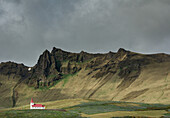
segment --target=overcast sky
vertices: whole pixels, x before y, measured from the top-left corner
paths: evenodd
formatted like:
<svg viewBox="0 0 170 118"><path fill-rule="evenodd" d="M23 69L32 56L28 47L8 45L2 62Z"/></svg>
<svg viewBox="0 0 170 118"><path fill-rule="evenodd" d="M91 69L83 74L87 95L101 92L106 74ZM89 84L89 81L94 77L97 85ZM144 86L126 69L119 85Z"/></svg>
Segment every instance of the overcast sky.
<svg viewBox="0 0 170 118"><path fill-rule="evenodd" d="M116 52L121 47L132 51L144 53L159 53L161 52L170 54L170 0L0 0L0 62L9 61L9 60L24 64L32 67L37 61L40 54L46 49L51 51L52 47L62 48L64 50L74 52L79 52L82 50L93 53L98 52L102 53L111 51Z"/></svg>

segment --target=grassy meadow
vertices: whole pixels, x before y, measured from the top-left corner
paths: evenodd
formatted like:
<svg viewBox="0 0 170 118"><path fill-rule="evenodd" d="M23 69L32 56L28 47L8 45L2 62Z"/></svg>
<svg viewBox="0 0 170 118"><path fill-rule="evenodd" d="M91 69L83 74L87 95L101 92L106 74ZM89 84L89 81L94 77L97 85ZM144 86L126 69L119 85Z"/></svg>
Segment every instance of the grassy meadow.
<svg viewBox="0 0 170 118"><path fill-rule="evenodd" d="M49 110L30 110L26 109L28 110L12 110L1 112L0 113L0 117L3 118L83 118L80 115L80 114L75 113L67 111L63 111Z"/></svg>
<svg viewBox="0 0 170 118"><path fill-rule="evenodd" d="M167 110L170 109L170 105L166 104L150 104L140 103L128 102L108 101L101 101L86 99L64 99L66 100L61 100L49 102L45 102L41 104L47 105L46 106L47 110L29 110L29 105L22 106L13 108L0 109L0 118L12 118L25 117L30 118L35 117L40 118L38 117L45 118L83 118L103 118L124 117L151 117L170 117L170 112Z"/></svg>

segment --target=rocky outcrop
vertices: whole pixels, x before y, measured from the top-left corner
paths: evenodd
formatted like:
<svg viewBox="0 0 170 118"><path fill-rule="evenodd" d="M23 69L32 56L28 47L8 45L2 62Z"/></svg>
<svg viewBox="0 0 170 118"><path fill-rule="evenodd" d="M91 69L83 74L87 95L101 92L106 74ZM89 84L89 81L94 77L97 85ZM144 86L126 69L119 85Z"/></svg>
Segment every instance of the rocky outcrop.
<svg viewBox="0 0 170 118"><path fill-rule="evenodd" d="M37 63L34 67L31 68L31 71L28 71L28 67L27 67L22 64L17 64L12 62L2 63L0 65L0 74L6 75L15 74L16 76L20 76L24 81L27 84L36 88L43 87L48 87L54 85L56 81L63 78L63 75L69 74L73 74L81 70L82 69L92 69L92 71L97 71L97 73L92 77L99 78L109 73L113 73L113 74L119 71L119 77L124 78L124 82L120 86L121 89L121 86L125 86L124 83L128 83L125 81L130 81L131 79L132 83L140 74L141 67L150 63L155 63L168 61L170 60L170 56L165 54L143 55L125 50L125 49L121 48L116 52L118 53L111 52L104 54L90 54L86 52L82 51L79 53L70 53L54 47L52 51L45 50L41 56L40 54L40 56Z"/></svg>
<svg viewBox="0 0 170 118"><path fill-rule="evenodd" d="M33 87L37 89L40 88L48 88L54 86L58 82L63 79L69 75L73 75L79 72L83 73L88 72L86 75L90 78L94 79L100 84L97 88L101 88L107 82L116 74L121 81L117 87L115 88L120 92L131 86L140 75L142 68L148 65L153 64L157 64L166 62L170 62L170 55L164 54L145 55L125 50L121 48L116 52L109 52L105 54L92 54L82 51L79 53L73 53L62 50L54 47L52 51L45 50L40 56L36 65L29 70L29 67L22 64L18 64L13 62L0 63L0 75L9 76L13 78L13 79L18 78L14 87L13 85L13 94L12 98L14 102L13 103L13 107L17 103L18 93L16 89L22 82L30 87ZM87 93L91 92L90 97L94 96L97 90L99 89L91 90L82 89L83 92L89 91ZM130 97L133 92L121 99L125 100ZM68 80L64 80L63 87ZM0 87L4 85L2 84L0 80ZM98 85L95 83L94 88ZM106 77L106 79L101 79ZM87 95L89 94L85 94L85 96ZM143 92L138 92L141 93Z"/></svg>
<svg viewBox="0 0 170 118"><path fill-rule="evenodd" d="M4 62L0 64L0 74L5 75L9 75L10 76L12 74L16 76L23 77L21 78L26 78L28 75L28 67L27 67L23 64L19 64L12 62L9 61L9 62L4 63Z"/></svg>

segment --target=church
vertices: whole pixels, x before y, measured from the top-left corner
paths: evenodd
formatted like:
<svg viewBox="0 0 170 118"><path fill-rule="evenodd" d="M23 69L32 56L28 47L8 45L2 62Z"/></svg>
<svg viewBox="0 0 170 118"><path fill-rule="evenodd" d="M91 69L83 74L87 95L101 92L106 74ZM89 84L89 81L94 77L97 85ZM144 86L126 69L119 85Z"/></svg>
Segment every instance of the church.
<svg viewBox="0 0 170 118"><path fill-rule="evenodd" d="M30 104L30 109L45 109L45 106L41 104L34 104L33 99L32 97Z"/></svg>

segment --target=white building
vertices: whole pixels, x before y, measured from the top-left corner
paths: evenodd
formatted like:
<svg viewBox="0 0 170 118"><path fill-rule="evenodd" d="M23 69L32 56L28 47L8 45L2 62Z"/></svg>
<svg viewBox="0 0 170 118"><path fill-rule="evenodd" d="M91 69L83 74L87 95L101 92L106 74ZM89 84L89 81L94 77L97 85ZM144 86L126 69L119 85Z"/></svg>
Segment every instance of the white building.
<svg viewBox="0 0 170 118"><path fill-rule="evenodd" d="M30 105L30 109L45 109L45 106L41 104L34 104L33 99L31 99Z"/></svg>

